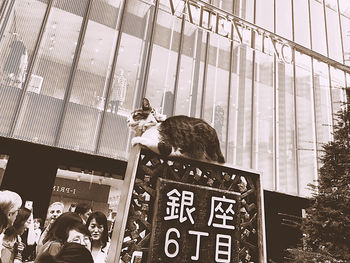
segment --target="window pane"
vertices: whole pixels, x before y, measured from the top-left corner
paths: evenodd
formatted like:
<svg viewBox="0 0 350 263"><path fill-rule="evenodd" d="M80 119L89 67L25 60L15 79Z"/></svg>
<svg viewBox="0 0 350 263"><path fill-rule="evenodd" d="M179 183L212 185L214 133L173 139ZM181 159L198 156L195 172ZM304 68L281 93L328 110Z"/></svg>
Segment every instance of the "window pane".
<svg viewBox="0 0 350 263"><path fill-rule="evenodd" d="M256 24L259 26L272 32L274 32L274 0L256 0Z"/></svg>
<svg viewBox="0 0 350 263"><path fill-rule="evenodd" d="M344 54L345 62L343 62L347 65L350 65L350 2L347 0L339 0L339 4L341 16L342 35L343 41Z"/></svg>
<svg viewBox="0 0 350 263"><path fill-rule="evenodd" d="M238 1L233 1L235 6L234 7L234 14L240 17L241 18L246 20L252 23L254 22L254 10L255 0L236 0Z"/></svg>
<svg viewBox="0 0 350 263"><path fill-rule="evenodd" d="M204 119L215 128L219 139L222 152L225 152L226 138L227 108L227 104L229 80L230 50L230 42L225 38L220 37L214 34L210 34L210 42L208 56L208 60L205 90L204 115Z"/></svg>
<svg viewBox="0 0 350 263"><path fill-rule="evenodd" d="M291 1L289 0L278 0L280 1L276 1L276 33L284 37L292 40L292 16Z"/></svg>
<svg viewBox="0 0 350 263"><path fill-rule="evenodd" d="M200 117L200 111L202 100L204 62L206 49L207 33L188 23L185 23L184 36L181 53L180 68L178 77L178 81L176 98L175 115L188 115L194 117Z"/></svg>
<svg viewBox="0 0 350 263"><path fill-rule="evenodd" d="M98 128L103 113L112 64L115 51L118 33L115 27L118 16L119 6L109 5L108 1L103 0L93 2L89 20L85 35L83 47L81 51L77 68L71 90L67 111L65 117L61 135L59 145L66 148L71 148L88 152L94 152L97 142ZM114 99L115 95L114 89L122 89L119 93L124 93L127 86L127 79L122 87L113 85L110 100ZM107 111L118 111L118 107L111 109L113 105L108 105ZM119 69L120 78L125 77L122 69ZM122 96L118 98L118 102L123 103L124 97Z"/></svg>
<svg viewBox="0 0 350 263"><path fill-rule="evenodd" d="M333 59L338 60L336 61L342 62L342 55L341 42L340 31L338 15L336 11L328 7L326 7L327 27L328 40L329 56Z"/></svg>
<svg viewBox="0 0 350 263"><path fill-rule="evenodd" d="M157 109L162 109L162 112L168 116L172 115L173 110L173 106L175 82L178 59L178 53L180 46L181 19L159 10L157 20L155 31L153 48L148 80L146 96L150 101L153 107Z"/></svg>
<svg viewBox="0 0 350 263"><path fill-rule="evenodd" d="M146 51L149 44L150 32L154 11L154 7L144 1L132 0L126 1L125 13L123 15L123 21L122 25L120 47L118 51L116 70L112 86L117 88L126 84L125 98L121 106L116 113L110 112L105 113L105 117L101 133L100 147L97 151L104 155L126 159L128 150L128 144L130 136L129 130L127 126L127 118L134 109L139 106L139 94L141 90L140 83L143 72L142 68L145 62ZM125 77L120 77L122 75Z"/></svg>
<svg viewBox="0 0 350 263"><path fill-rule="evenodd" d="M330 70L331 76L331 82L332 94L333 114L333 118L336 118L335 114L343 107L343 103L346 102L345 80L344 72L340 70L333 67L330 67L331 71Z"/></svg>
<svg viewBox="0 0 350 263"><path fill-rule="evenodd" d="M328 143L332 138L332 122L331 101L330 86L328 74L328 67L325 63L315 60L314 61L314 75L315 97L316 123L317 139L317 150L320 151L322 150L322 144Z"/></svg>
<svg viewBox="0 0 350 263"><path fill-rule="evenodd" d="M312 49L315 51L320 53L327 56L326 41L325 28L325 24L323 8L322 3L319 2L315 0L311 0L310 2L311 14L311 21L312 43ZM335 39L331 39L331 41L335 42ZM332 30L336 30L334 27Z"/></svg>
<svg viewBox="0 0 350 263"><path fill-rule="evenodd" d="M0 28L1 39L0 44L0 109L1 113L0 122L0 134L7 135L14 120L17 104L20 98L28 69L28 64L32 59L35 46L47 6L47 1L16 1L14 5L6 10L4 17L9 16L7 22L3 21ZM32 127L37 130L27 135L21 134L27 139L31 140L36 137L40 136L40 127ZM36 107L35 103L27 98L26 107L32 109ZM29 129L28 122L20 123Z"/></svg>
<svg viewBox="0 0 350 263"><path fill-rule="evenodd" d="M308 1L302 0L294 0L294 27L295 41L300 44L306 47L310 47L310 37L309 22Z"/></svg>
<svg viewBox="0 0 350 263"><path fill-rule="evenodd" d="M27 93L23 104L21 113L15 131L15 136L26 139L32 139L44 143L53 144L57 133L58 125L63 108L63 101L68 84L77 42L88 1L77 2L55 2L50 13L46 28L36 61L34 67Z"/></svg>
<svg viewBox="0 0 350 263"><path fill-rule="evenodd" d="M256 51L255 62L254 101L254 112L253 129L254 133L253 150L253 168L264 172L263 182L263 186L269 189L275 189L274 170L274 126L273 122L274 110L273 72L273 56L269 56Z"/></svg>
<svg viewBox="0 0 350 263"><path fill-rule="evenodd" d="M305 55L296 52L296 102L297 124L298 132L297 130L298 146L298 158L299 190L301 195L307 195L310 193L307 187L308 184L313 182L316 178L317 173L315 143L315 133L313 101L313 96L311 68L311 58ZM304 66L302 67L298 66L299 62Z"/></svg>
<svg viewBox="0 0 350 263"><path fill-rule="evenodd" d="M230 115L229 126L228 151L227 162L238 165L247 167L251 167L251 123L252 83L252 52L250 49L246 49L244 45L235 46L233 53L233 60L231 81Z"/></svg>
<svg viewBox="0 0 350 263"><path fill-rule="evenodd" d="M278 167L277 190L291 194L297 194L297 177L296 164L295 125L294 93L293 73L293 69L292 65L281 63L277 63L277 113L278 111L276 127L277 131L277 163Z"/></svg>

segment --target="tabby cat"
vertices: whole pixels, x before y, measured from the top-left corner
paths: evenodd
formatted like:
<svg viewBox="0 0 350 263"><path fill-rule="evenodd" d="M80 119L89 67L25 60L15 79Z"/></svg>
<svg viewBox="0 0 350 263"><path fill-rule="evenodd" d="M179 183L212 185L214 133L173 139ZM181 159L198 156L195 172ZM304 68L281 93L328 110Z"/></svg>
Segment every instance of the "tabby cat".
<svg viewBox="0 0 350 263"><path fill-rule="evenodd" d="M142 108L133 111L128 119L128 126L135 131L136 135L132 140L132 145L140 144L150 149L158 154L168 156L168 155L183 156L204 161L212 161L224 164L225 160L220 149L219 141L215 129L203 120L196 118L180 115L167 118L151 107L148 99L143 98Z"/></svg>

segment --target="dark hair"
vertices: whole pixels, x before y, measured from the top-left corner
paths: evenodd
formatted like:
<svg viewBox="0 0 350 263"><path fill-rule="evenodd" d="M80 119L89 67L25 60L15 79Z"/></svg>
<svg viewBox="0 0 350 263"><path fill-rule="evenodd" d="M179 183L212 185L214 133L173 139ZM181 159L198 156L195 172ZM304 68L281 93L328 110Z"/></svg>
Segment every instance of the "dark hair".
<svg viewBox="0 0 350 263"><path fill-rule="evenodd" d="M89 211L90 210L92 210L92 206L90 204L84 203L78 203L76 206L76 207L74 212L78 214L83 214Z"/></svg>
<svg viewBox="0 0 350 263"><path fill-rule="evenodd" d="M43 222L42 218L34 218L34 221L37 221L39 224L39 226L41 229Z"/></svg>
<svg viewBox="0 0 350 263"><path fill-rule="evenodd" d="M28 219L31 213L32 212L28 209L24 207L21 207L18 211L18 213L14 221L13 225L8 228L5 230L5 234L6 236L10 236L15 235L20 228L22 228Z"/></svg>
<svg viewBox="0 0 350 263"><path fill-rule="evenodd" d="M89 231L87 227L87 225L86 225L81 222L76 222L75 224L70 227L67 231L69 234L69 231L73 230L77 230L76 231L85 235L89 237L91 237L91 233Z"/></svg>
<svg viewBox="0 0 350 263"><path fill-rule="evenodd" d="M102 247L103 249L106 245L108 241L108 225L106 216L101 212L97 211L91 214L87 220L86 225L88 228L92 219L95 219L98 224L103 225L104 228L101 237Z"/></svg>
<svg viewBox="0 0 350 263"><path fill-rule="evenodd" d="M79 222L81 223L82 221L78 214L71 212L67 212L62 214L55 220L55 221L50 228L48 232L46 237L44 238L43 243L54 240L64 243L66 241L68 234L68 232L72 226Z"/></svg>
<svg viewBox="0 0 350 263"><path fill-rule="evenodd" d="M0 211L0 231L2 234L2 230L6 228L8 224L8 218L7 216L1 208Z"/></svg>
<svg viewBox="0 0 350 263"><path fill-rule="evenodd" d="M61 249L58 254L54 257L48 254L44 254L38 258L38 263L94 263L93 258L89 250L82 245L75 243L66 243Z"/></svg>

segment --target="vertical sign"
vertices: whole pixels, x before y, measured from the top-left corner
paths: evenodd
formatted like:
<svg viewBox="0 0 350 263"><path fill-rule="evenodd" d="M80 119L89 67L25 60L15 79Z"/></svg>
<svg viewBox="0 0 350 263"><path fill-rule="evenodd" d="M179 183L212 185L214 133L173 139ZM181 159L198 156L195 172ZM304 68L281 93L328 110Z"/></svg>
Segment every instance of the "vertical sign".
<svg viewBox="0 0 350 263"><path fill-rule="evenodd" d="M239 194L231 192L207 187L181 183L165 179L158 178L157 187L157 194L154 208L153 223L150 252L148 262L165 262L169 263L176 262L182 263L191 262L204 262L209 263L213 262L238 263L239 259L238 251L239 245L239 211L240 205L239 198Z"/></svg>

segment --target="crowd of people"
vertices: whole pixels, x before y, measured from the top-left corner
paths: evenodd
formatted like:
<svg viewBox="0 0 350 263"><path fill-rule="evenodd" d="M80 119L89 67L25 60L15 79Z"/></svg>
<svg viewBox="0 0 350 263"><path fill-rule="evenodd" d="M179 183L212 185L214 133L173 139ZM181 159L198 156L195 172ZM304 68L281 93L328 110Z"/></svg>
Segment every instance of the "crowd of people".
<svg viewBox="0 0 350 263"><path fill-rule="evenodd" d="M31 210L23 206L21 197L17 193L6 190L0 190L0 263L19 263L23 262L46 263L101 263L106 262L110 241L107 218L104 213L98 211L94 211L90 205L85 203L79 203L70 208L68 212L64 212L64 204L60 202L55 202L50 205L48 209L47 217L43 225L41 218L33 218L33 214Z"/></svg>

